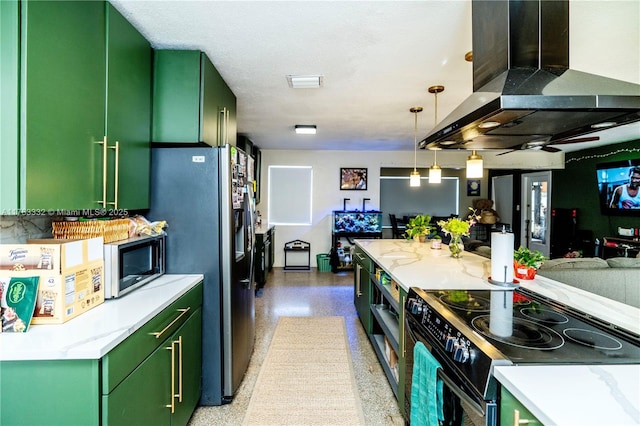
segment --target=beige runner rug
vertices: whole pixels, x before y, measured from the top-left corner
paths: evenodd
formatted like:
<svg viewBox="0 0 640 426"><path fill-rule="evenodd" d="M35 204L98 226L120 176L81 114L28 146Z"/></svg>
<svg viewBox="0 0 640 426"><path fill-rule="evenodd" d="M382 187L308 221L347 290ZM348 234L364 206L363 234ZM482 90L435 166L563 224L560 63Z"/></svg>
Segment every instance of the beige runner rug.
<svg viewBox="0 0 640 426"><path fill-rule="evenodd" d="M271 425L323 426L334 425L364 425L364 419L351 359L344 317L280 317L270 347L257 379L243 424L264 426Z"/></svg>

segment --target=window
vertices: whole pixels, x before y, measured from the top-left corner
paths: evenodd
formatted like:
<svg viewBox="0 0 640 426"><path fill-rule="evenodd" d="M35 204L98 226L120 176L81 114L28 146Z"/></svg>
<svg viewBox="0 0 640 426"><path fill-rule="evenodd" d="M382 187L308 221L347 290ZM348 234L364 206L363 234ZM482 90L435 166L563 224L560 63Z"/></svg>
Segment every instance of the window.
<svg viewBox="0 0 640 426"><path fill-rule="evenodd" d="M268 215L269 223L277 225L311 225L312 221L312 188L313 178L312 167L308 166L269 166L268 189Z"/></svg>

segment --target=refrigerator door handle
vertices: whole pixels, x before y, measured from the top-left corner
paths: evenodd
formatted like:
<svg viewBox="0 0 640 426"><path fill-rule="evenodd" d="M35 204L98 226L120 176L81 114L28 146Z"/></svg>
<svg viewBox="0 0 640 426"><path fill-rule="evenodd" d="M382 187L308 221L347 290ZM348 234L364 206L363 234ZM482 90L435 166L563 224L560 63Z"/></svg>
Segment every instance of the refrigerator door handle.
<svg viewBox="0 0 640 426"><path fill-rule="evenodd" d="M249 287L253 286L255 271L255 230L255 208L253 198L253 194L251 189L249 185L246 185L246 191L245 193L248 198L248 203L247 203L249 211L250 219L251 245L250 243L250 262L249 283Z"/></svg>

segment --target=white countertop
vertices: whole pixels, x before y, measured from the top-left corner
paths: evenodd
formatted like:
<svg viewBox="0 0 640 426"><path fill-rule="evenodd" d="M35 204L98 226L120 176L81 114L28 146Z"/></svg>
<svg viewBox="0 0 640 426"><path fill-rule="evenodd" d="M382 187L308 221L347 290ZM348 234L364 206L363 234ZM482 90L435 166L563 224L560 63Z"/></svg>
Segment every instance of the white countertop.
<svg viewBox="0 0 640 426"><path fill-rule="evenodd" d="M472 290L476 289L493 290L502 290L506 288L489 283L488 279L491 272L491 260L470 252L464 252L461 259L452 258L447 246L443 244L441 250L432 250L430 244L398 239L362 239L355 242L406 291L411 287L417 287L428 290ZM534 280L520 280L519 285L540 294L638 334L640 334L640 309L575 288L538 275Z"/></svg>
<svg viewBox="0 0 640 426"><path fill-rule="evenodd" d="M512 366L496 367L494 371L495 377L528 409L545 425L591 425L595 426L608 425L624 426L640 424L640 365L558 365L545 367L531 366Z"/></svg>
<svg viewBox="0 0 640 426"><path fill-rule="evenodd" d="M256 226L255 231L256 234L265 234L270 230L274 228L274 225L265 224L261 224L261 225Z"/></svg>
<svg viewBox="0 0 640 426"><path fill-rule="evenodd" d="M203 275L196 274L192 275L165 275L118 299L111 299L89 311L63 324L39 325L32 325L26 333L0 333L0 361L15 360L57 360L80 359L99 359L198 283L203 280Z"/></svg>

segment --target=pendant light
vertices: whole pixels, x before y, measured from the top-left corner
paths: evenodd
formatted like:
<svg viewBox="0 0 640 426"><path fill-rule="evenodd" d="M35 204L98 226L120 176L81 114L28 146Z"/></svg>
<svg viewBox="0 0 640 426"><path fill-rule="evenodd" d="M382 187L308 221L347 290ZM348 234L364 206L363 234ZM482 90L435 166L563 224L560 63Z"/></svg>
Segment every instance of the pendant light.
<svg viewBox="0 0 640 426"><path fill-rule="evenodd" d="M436 147L432 149L434 152L434 161L433 165L429 169L429 184L437 184L441 183L442 170L437 164L437 150L440 149ZM437 95L446 89L441 85L436 85L428 88L429 92L434 94L435 99L434 122L434 128L437 124Z"/></svg>
<svg viewBox="0 0 640 426"><path fill-rule="evenodd" d="M419 106L410 108L410 112L414 114L414 170L410 174L410 187L420 187L420 178L421 180L420 173L416 170L417 164L417 114L423 110L423 108Z"/></svg>
<svg viewBox="0 0 640 426"><path fill-rule="evenodd" d="M472 154L468 158L466 164L466 178L483 178L483 161L482 156L478 155L476 150L472 150Z"/></svg>

